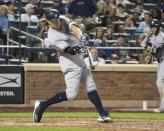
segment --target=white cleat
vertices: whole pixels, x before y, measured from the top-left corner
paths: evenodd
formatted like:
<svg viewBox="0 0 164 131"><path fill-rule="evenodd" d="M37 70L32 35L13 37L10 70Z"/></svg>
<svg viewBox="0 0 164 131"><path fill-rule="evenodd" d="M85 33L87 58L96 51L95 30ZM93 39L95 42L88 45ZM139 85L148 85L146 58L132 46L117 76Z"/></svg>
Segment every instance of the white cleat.
<svg viewBox="0 0 164 131"><path fill-rule="evenodd" d="M44 109L41 105L42 102L38 100L35 102L35 105L33 113L33 122L35 123L39 123L42 118L42 115L44 111Z"/></svg>
<svg viewBox="0 0 164 131"><path fill-rule="evenodd" d="M158 113L164 112L164 108L157 108L153 110L153 112Z"/></svg>
<svg viewBox="0 0 164 131"><path fill-rule="evenodd" d="M98 122L105 123L111 123L112 121L112 120L109 116L105 116L103 117L99 116L97 120Z"/></svg>

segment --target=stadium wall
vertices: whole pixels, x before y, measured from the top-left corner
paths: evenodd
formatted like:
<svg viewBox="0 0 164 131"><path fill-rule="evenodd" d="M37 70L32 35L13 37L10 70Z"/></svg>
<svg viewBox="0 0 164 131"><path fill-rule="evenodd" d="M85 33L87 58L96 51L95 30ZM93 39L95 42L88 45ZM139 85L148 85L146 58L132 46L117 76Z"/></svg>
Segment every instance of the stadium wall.
<svg viewBox="0 0 164 131"><path fill-rule="evenodd" d="M153 107L158 105L159 98L159 94L155 83L156 81L156 64L147 65L141 64L111 64L105 65L97 66L95 70L91 72L96 83L99 94L102 99L105 106L110 107L138 107L142 106L142 102L145 100L149 102L149 107ZM58 92L65 89L65 84L63 75L58 64L24 64L25 76L24 80L25 92L25 104L33 104L35 100L39 99L40 100L44 100L51 97ZM92 107L92 104L88 100L88 98L86 94L85 89L81 83L80 91L78 97L74 100L70 102L66 102L56 105L60 107Z"/></svg>

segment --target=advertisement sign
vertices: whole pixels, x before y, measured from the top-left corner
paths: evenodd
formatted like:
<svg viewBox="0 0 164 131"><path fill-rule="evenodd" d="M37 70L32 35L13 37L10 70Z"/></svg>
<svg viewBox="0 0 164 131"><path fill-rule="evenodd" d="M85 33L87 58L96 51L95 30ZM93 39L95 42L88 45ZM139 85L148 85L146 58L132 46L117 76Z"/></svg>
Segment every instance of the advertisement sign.
<svg viewBox="0 0 164 131"><path fill-rule="evenodd" d="M24 90L23 73L23 66L15 65L17 66L11 65L1 65L0 68L0 104L23 104L24 102Z"/></svg>

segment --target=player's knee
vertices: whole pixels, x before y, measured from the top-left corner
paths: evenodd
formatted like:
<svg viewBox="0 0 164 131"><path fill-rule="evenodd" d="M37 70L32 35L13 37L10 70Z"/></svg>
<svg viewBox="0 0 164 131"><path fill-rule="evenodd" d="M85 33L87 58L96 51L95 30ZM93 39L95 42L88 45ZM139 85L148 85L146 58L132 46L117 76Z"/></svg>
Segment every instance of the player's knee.
<svg viewBox="0 0 164 131"><path fill-rule="evenodd" d="M161 87L163 87L164 85L164 80L160 79L157 79L156 84L158 88Z"/></svg>
<svg viewBox="0 0 164 131"><path fill-rule="evenodd" d="M96 87L94 83L93 85L87 86L86 90L87 88L87 92L90 92L96 90Z"/></svg>
<svg viewBox="0 0 164 131"><path fill-rule="evenodd" d="M76 98L77 97L78 91L66 91L67 97L68 100L72 100Z"/></svg>

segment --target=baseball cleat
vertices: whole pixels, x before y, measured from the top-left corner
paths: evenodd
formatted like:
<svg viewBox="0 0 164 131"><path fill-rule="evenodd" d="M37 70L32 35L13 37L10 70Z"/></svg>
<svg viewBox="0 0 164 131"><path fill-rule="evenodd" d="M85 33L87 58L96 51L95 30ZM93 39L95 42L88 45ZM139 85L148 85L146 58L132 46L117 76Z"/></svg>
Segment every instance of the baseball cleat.
<svg viewBox="0 0 164 131"><path fill-rule="evenodd" d="M42 102L37 100L35 103L35 107L33 113L33 122L35 123L39 123L42 117L42 115L45 109L41 106Z"/></svg>
<svg viewBox="0 0 164 131"><path fill-rule="evenodd" d="M109 123L110 122L111 124L112 120L109 115L109 112L105 110L103 114L98 117L97 121L103 123Z"/></svg>
<svg viewBox="0 0 164 131"><path fill-rule="evenodd" d="M98 122L105 123L111 123L112 121L112 119L108 116L102 116L104 117L100 116L99 116L97 120Z"/></svg>
<svg viewBox="0 0 164 131"><path fill-rule="evenodd" d="M158 113L164 112L164 108L157 108L153 110L153 112Z"/></svg>

